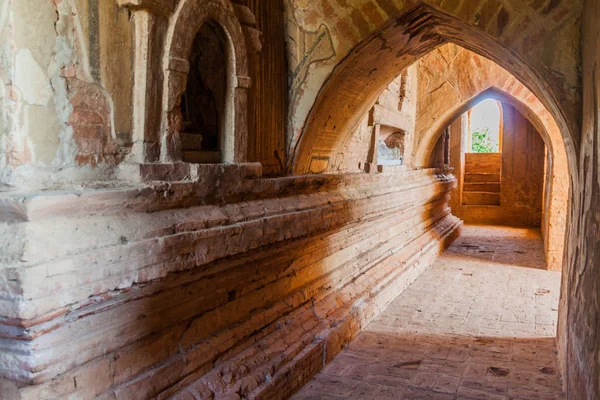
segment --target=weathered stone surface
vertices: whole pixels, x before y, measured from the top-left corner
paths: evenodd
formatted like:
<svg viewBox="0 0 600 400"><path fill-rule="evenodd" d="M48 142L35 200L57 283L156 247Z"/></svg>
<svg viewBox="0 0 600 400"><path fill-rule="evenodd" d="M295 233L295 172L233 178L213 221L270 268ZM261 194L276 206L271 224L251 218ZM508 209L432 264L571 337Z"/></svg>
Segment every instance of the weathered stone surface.
<svg viewBox="0 0 600 400"><path fill-rule="evenodd" d="M46 105L52 96L48 78L42 69L37 63L28 49L24 49L19 51L16 57L16 68L15 85L20 91L25 101L30 104L44 106Z"/></svg>
<svg viewBox="0 0 600 400"><path fill-rule="evenodd" d="M190 183L173 186L162 195L166 203L159 209L138 192L100 192L77 196L40 196L22 201L20 211L11 213L11 222L25 226L27 243L19 259L1 270L8 280L18 282L19 288L6 287L9 297L19 301L19 310L3 306L3 340L12 348L36 352L35 360L17 352L5 360L11 371L10 378L21 382L23 398L74 395L88 397L111 393L127 399L135 393L145 393L142 397L173 393L205 375L193 388L205 381L212 393L271 391L280 380L294 379L297 386L285 385L290 392L311 375L295 375L296 364L302 365L306 348L318 337L327 345L329 358L372 318L422 271L454 236L461 223L446 208L451 181L426 171L397 175L312 178L313 185L301 186L308 178L247 180L240 176L225 199L203 197L213 203L185 209L176 208L197 196ZM237 365L248 365L222 383L222 376L234 360ZM279 337L290 337L295 332L306 339L281 344ZM71 236L57 241L52 226ZM286 184L297 193L281 197ZM152 387L141 378L152 371ZM86 210L90 207L103 212L91 217ZM260 365L272 372L268 380ZM218 190L222 197L227 191L226 185ZM331 328L335 335L319 333ZM390 184L402 175L402 183ZM246 200L235 204L236 195ZM220 386L211 381L215 373ZM288 373L277 374L284 366ZM76 240L84 235L92 240ZM348 327L340 331L342 320ZM230 175L229 185L237 179ZM395 216L387 217L383 209Z"/></svg>
<svg viewBox="0 0 600 400"><path fill-rule="evenodd" d="M596 22L600 16L600 3L586 0L583 18L583 35L586 39L582 46L583 56L583 101L584 105L582 138L579 157L579 170L572 183L566 260L568 268L563 270L563 284L559 315L558 348L565 377L567 396L574 398L584 398L597 396L600 391L600 358L600 341L595 326L600 310L600 275L597 270L600 263L599 245L600 229L598 222L600 184L598 164L599 159L598 150L600 142L600 115L598 109L600 94L600 86L597 80L599 69L600 28Z"/></svg>
<svg viewBox="0 0 600 400"><path fill-rule="evenodd" d="M461 227L448 205L455 180L447 174L444 146L435 147L446 126L482 95L505 100L521 112L541 134L548 149L543 228L549 261L559 266L566 246L559 314L558 349L567 398L596 398L600 390L596 319L600 310L597 266L598 158L597 66L599 5L593 0L516 1L392 0L167 0L71 1L7 0L0 7L0 389L5 398L164 398L168 397L281 398L305 383L428 266ZM228 102L220 114L227 129L222 146L225 164L200 165L181 163L181 96L186 87L190 48L199 27L209 19L223 27ZM285 175L291 172L324 172L328 175ZM508 396L535 397L525 390ZM492 371L495 376L504 374L502 366Z"/></svg>

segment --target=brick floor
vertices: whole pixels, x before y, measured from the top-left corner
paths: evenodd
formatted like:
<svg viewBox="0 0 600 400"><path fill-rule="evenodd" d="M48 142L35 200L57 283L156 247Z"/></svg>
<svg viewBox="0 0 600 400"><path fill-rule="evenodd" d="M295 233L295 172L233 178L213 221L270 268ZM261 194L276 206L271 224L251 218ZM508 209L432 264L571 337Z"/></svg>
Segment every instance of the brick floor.
<svg viewBox="0 0 600 400"><path fill-rule="evenodd" d="M533 230L497 227L466 226L462 236L412 285L402 294L318 375L293 397L297 400L310 399L562 399L559 376L557 372L555 338L560 280L560 272L544 271L543 246L539 233Z"/></svg>

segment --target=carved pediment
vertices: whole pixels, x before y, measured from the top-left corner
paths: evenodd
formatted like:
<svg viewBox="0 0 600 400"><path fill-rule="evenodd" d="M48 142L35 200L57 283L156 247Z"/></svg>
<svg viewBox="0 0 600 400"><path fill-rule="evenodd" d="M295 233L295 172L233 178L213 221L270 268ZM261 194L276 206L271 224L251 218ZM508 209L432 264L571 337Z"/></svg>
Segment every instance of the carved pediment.
<svg viewBox="0 0 600 400"><path fill-rule="evenodd" d="M177 0L117 0L118 6L133 9L146 9L151 11L157 13L168 15L174 11L176 6Z"/></svg>

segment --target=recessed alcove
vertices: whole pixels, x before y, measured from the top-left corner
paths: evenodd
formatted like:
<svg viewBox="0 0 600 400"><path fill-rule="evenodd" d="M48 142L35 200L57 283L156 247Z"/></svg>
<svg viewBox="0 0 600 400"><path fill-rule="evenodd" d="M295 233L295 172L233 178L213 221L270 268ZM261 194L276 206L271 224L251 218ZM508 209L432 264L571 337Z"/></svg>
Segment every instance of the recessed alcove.
<svg viewBox="0 0 600 400"><path fill-rule="evenodd" d="M216 23L212 21L207 21L202 26L194 39L189 59L190 68L187 79L186 91L182 94L181 109L183 121L183 129L180 135L183 161L195 163L218 163L222 161L222 143L227 123L225 116L228 80L227 73L227 52L223 42L225 35L222 28Z"/></svg>

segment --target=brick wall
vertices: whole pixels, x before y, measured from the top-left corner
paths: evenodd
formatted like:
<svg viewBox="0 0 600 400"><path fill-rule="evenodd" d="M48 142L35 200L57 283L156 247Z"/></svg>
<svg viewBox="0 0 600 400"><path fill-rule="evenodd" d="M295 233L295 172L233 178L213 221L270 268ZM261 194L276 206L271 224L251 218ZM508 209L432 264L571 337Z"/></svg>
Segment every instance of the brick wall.
<svg viewBox="0 0 600 400"><path fill-rule="evenodd" d="M334 168L337 172L363 172L365 163L368 161L368 155L372 145L373 127L369 125L369 116L367 115L361 122L359 126L354 132L347 142L343 146L336 158L336 164Z"/></svg>
<svg viewBox="0 0 600 400"><path fill-rule="evenodd" d="M558 125L559 121L525 85L497 64L486 58L452 44L445 44L419 60L419 97L415 133L415 156L414 161L416 166L428 166L435 146L443 130L462 113L468 111L477 101L490 97L514 106L529 119L542 136L548 149L546 192L544 210L543 230L547 263L552 269L561 270L563 262L570 180L568 174L576 169L572 158L567 158L568 151L573 156L572 142L565 136L566 130Z"/></svg>

